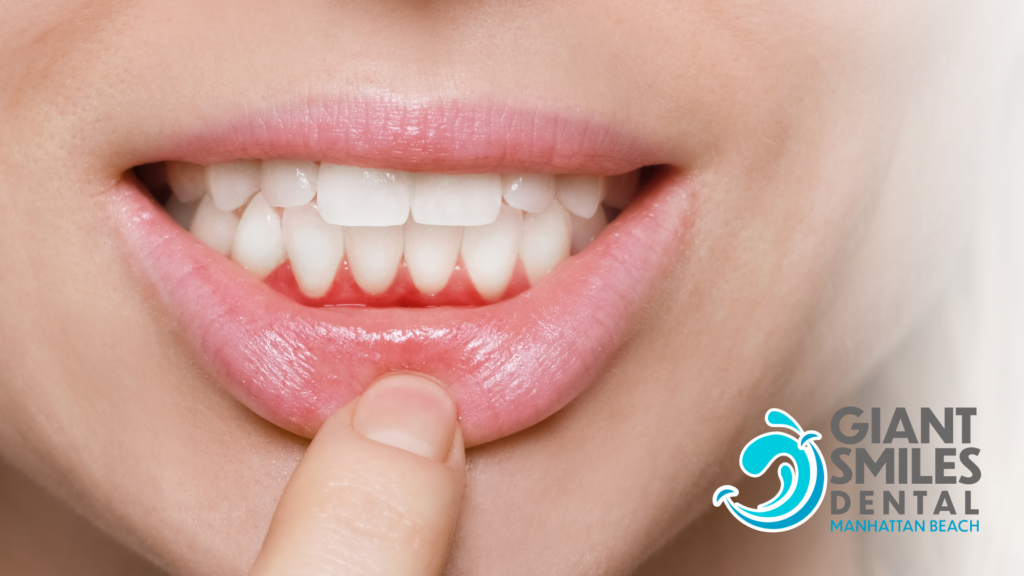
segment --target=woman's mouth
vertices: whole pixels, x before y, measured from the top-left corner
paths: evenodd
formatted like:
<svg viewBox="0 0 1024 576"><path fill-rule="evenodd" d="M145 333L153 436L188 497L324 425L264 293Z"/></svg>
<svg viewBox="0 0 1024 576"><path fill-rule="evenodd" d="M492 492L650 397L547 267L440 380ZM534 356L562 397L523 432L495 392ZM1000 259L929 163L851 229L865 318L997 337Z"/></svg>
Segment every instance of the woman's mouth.
<svg viewBox="0 0 1024 576"><path fill-rule="evenodd" d="M538 283L564 260L586 248L615 216L633 200L639 188L639 170L616 176L528 174L452 174L414 173L292 160L246 160L207 166L176 162L140 172L150 191L164 188L159 169L163 167L170 193L164 207L182 227L280 292L309 306L426 306L482 305L509 298Z"/></svg>
<svg viewBox="0 0 1024 576"><path fill-rule="evenodd" d="M528 154L501 153L523 135L522 119L513 131L497 122L437 127L436 115L452 105L416 105L412 111L390 102L382 106L361 102L355 115L292 114L295 125L261 133L259 142L247 141L238 124L202 138L191 136L187 151L172 150L124 178L111 198L116 224L125 233L131 259L157 288L178 327L235 398L272 423L311 438L325 419L387 371L424 372L446 384L456 398L467 446L490 441L529 427L560 409L595 380L628 333L631 321L681 246L693 213L682 170L665 165L629 165L638 158L615 155L618 138L587 139L545 147L534 141ZM582 129L566 119L531 113L532 132L545 138L553 122L570 132ZM427 134L417 147L396 141L396 134ZM296 142L296 134L321 134L315 144ZM345 132L332 143L322 136L340 128ZM424 128L424 118L433 125L433 137ZM259 148L259 158L241 156ZM464 141L486 142L466 149Z"/></svg>

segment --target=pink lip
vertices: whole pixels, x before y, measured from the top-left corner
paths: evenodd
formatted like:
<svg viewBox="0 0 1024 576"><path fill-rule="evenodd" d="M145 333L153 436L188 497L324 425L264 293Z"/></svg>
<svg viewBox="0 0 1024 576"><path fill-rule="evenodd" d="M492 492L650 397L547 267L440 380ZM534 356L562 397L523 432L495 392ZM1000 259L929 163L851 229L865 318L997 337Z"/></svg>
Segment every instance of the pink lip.
<svg viewBox="0 0 1024 576"><path fill-rule="evenodd" d="M668 167L652 178L638 199L585 251L564 262L540 284L509 300L476 308L309 308L281 295L180 229L132 178L123 179L109 197L115 226L124 234L130 260L157 288L178 326L236 399L275 425L311 438L330 414L356 397L373 381L388 371L409 370L429 374L447 385L456 399L467 445L481 444L525 429L559 410L587 387L626 337L630 321L680 248L693 217L684 175ZM473 116L469 108L443 105L433 111L421 106L402 112L394 102L379 110L370 105L338 105L327 114L322 106L288 115L289 122L255 121L252 116L218 133L233 137L192 136L190 144L152 159L183 158L206 163L240 157L287 157L335 160L342 163L405 168L506 171L529 168L562 171L616 172L637 167L636 146L605 131L574 127L571 123L538 114L514 116L512 133L496 121L434 126L437 118L457 109L457 117ZM528 132L540 135L538 146L525 141ZM574 142L553 135L584 134ZM242 130L257 124L276 128Z"/></svg>
<svg viewBox="0 0 1024 576"><path fill-rule="evenodd" d="M225 124L219 116L212 118L202 130L192 131L142 161L183 160L206 164L242 158L307 158L363 167L438 172L517 172L619 174L646 165L664 164L668 160L638 138L609 126L533 108L515 107L504 103L468 104L455 100L419 101L387 94L376 94L340 99L312 99L297 106L251 105L246 112Z"/></svg>

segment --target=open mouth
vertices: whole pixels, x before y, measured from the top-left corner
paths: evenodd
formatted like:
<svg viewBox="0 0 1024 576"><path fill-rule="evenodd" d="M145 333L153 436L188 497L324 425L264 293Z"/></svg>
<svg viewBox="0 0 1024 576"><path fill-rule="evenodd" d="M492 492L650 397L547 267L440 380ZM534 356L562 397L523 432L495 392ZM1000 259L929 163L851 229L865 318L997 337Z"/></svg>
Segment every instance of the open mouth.
<svg viewBox="0 0 1024 576"><path fill-rule="evenodd" d="M543 134L553 120L535 113L527 130L475 123L426 131L411 111L390 103L374 114L395 116L394 122L363 122L350 116L296 115L299 123L255 142L236 126L207 138L192 137L188 150L153 151L154 161L136 167L111 196L114 220L126 237L129 256L159 292L176 323L208 367L243 404L280 427L311 438L325 419L387 371L410 370L425 373L447 384L457 402L467 445L476 445L522 430L557 411L594 381L628 333L632 320L681 246L692 216L682 170L615 155L613 138L586 139L558 146L532 146L529 157L508 153L512 134ZM296 134L329 133L342 125L349 137L296 146ZM411 153L394 144L390 131L425 135ZM467 152L457 144L466 140L486 141L488 146ZM354 147L351 130L366 130ZM376 153L367 141L383 143Z"/></svg>
<svg viewBox="0 0 1024 576"><path fill-rule="evenodd" d="M213 249L230 258L276 291L308 306L477 306L508 299L539 283L563 261L585 249L635 197L641 184L639 169L616 176L531 174L435 174L364 168L301 160L245 160L206 166L176 161L138 168L138 176L176 222Z"/></svg>

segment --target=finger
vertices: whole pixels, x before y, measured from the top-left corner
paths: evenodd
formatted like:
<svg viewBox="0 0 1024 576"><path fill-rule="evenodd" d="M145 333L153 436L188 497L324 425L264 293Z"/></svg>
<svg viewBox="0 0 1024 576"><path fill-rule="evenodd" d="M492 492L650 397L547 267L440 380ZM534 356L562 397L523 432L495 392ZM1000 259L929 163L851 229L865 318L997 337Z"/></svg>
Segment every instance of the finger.
<svg viewBox="0 0 1024 576"><path fill-rule="evenodd" d="M381 378L359 398L328 419L314 439L284 492L252 574L261 576L351 574L423 575L439 574L445 563L464 482L465 468L464 447L453 400L438 383L418 375L402 374Z"/></svg>

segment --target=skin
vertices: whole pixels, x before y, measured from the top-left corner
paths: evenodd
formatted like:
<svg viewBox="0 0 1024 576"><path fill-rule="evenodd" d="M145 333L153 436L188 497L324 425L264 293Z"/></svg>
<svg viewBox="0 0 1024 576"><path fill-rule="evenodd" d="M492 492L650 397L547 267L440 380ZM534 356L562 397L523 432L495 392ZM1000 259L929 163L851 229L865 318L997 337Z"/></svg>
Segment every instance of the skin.
<svg viewBox="0 0 1024 576"><path fill-rule="evenodd" d="M124 172L146 160L153 143L199 118L312 93L376 90L422 96L500 97L511 102L553 102L636 132L690 174L695 213L688 239L607 370L582 396L538 426L467 452L468 475L447 569L451 574L624 574L661 549L643 570L741 571L720 549L754 536L709 507L713 488L737 480L737 451L762 428L765 409L779 406L821 431L828 411L899 341L945 282L969 232L972 186L988 133L987 73L974 64L987 47L971 27L986 11L965 2L760 3L707 1L671 2L490 2L96 2L6 2L0 30L0 193L5 204L0 225L0 453L5 481L3 527L0 555L40 569L59 560L45 526L70 531L71 555L100 574L145 573L140 563L181 574L245 574L254 563L277 505L309 442L263 421L224 392L177 333L151 287L132 271L108 222L103 199ZM776 569L786 569L784 549L809 527L778 540ZM53 514L36 514L15 502L31 501ZM89 522L70 519L68 505Z"/></svg>

